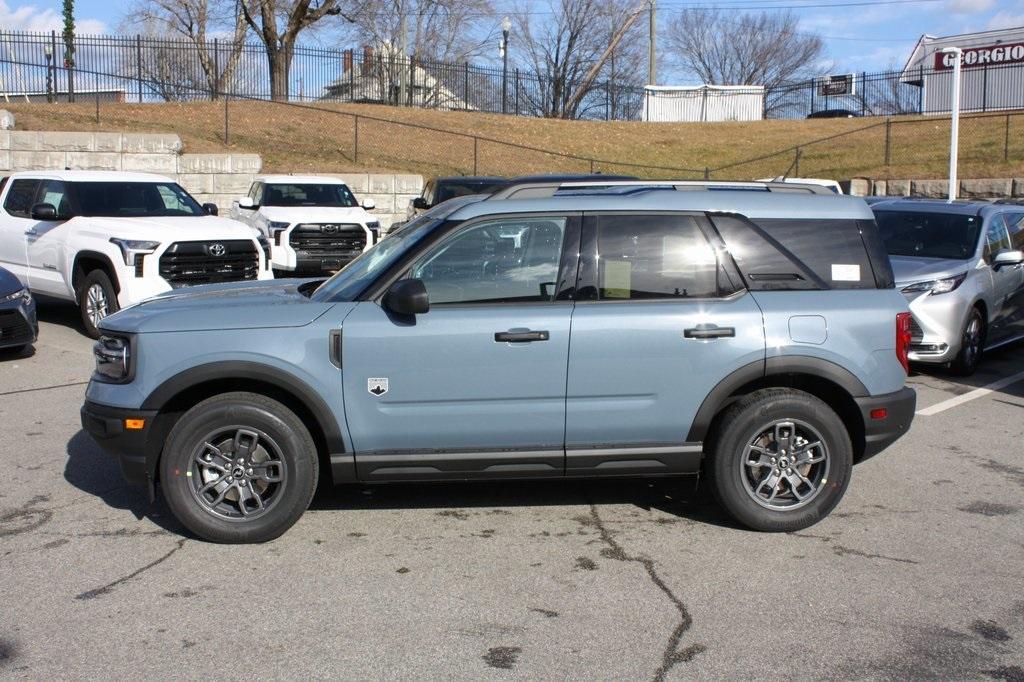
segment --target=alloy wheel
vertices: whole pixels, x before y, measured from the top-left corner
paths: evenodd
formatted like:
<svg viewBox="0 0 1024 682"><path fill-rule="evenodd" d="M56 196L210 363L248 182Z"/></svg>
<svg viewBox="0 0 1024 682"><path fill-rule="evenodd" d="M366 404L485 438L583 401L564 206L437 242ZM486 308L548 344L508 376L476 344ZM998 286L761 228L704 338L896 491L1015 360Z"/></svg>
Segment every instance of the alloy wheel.
<svg viewBox="0 0 1024 682"><path fill-rule="evenodd" d="M775 511L788 511L808 505L822 490L828 482L829 466L829 452L821 433L805 422L792 419L783 419L764 425L747 441L740 464L740 475L748 495L761 506Z"/></svg>
<svg viewBox="0 0 1024 682"><path fill-rule="evenodd" d="M97 283L91 285L86 293L86 314L95 328L98 328L100 323L109 313L109 302L105 290L101 284Z"/></svg>
<svg viewBox="0 0 1024 682"><path fill-rule="evenodd" d="M270 436L262 431L241 426L232 426L209 434L193 452L187 474L193 496L205 511L218 517L234 521L249 520L263 515L276 504L287 484L287 467L280 448Z"/></svg>

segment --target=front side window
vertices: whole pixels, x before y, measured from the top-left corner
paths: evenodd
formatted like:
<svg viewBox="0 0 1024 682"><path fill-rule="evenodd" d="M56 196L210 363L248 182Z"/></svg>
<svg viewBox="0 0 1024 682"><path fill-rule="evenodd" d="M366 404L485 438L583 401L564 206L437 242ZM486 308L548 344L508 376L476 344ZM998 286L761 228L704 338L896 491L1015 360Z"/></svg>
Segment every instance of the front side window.
<svg viewBox="0 0 1024 682"><path fill-rule="evenodd" d="M1024 213L1008 213L1003 215L1009 232L1011 244L1014 250L1024 250Z"/></svg>
<svg viewBox="0 0 1024 682"><path fill-rule="evenodd" d="M31 210L40 182L34 179L16 179L11 182L11 186L4 202L4 209L12 216L23 218L30 218Z"/></svg>
<svg viewBox="0 0 1024 682"><path fill-rule="evenodd" d="M598 296L600 300L685 298L708 298L731 292L732 287L723 280L716 253L701 231L693 217L657 215L600 216L598 228Z"/></svg>
<svg viewBox="0 0 1024 682"><path fill-rule="evenodd" d="M975 216L956 213L945 213L909 211L880 211L875 213L880 235L890 256L920 257L946 259L968 259L974 255L982 220Z"/></svg>
<svg viewBox="0 0 1024 682"><path fill-rule="evenodd" d="M262 205L267 206L292 207L301 206L343 207L355 207L359 205L356 199L347 186L342 184L286 184L277 183L265 185Z"/></svg>
<svg viewBox="0 0 1024 682"><path fill-rule="evenodd" d="M567 219L560 217L513 217L479 223L459 231L441 243L412 268L411 277L424 281L432 305L459 303L520 303L552 301L556 294L559 264Z"/></svg>
<svg viewBox="0 0 1024 682"><path fill-rule="evenodd" d="M145 182L81 182L74 183L81 215L89 217L156 217L201 216L206 215L200 205L181 187L175 183Z"/></svg>

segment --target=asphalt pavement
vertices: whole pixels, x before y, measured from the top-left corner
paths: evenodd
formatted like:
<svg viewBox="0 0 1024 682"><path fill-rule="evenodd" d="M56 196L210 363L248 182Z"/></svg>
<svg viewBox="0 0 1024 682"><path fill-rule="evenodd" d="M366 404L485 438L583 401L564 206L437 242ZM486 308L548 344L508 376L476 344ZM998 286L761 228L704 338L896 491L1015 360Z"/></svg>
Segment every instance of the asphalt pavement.
<svg viewBox="0 0 1024 682"><path fill-rule="evenodd" d="M856 467L847 496L829 518L802 533L758 534L738 528L711 502L681 482L565 482L353 487L320 490L307 515L278 541L256 546L218 546L186 535L161 502L150 505L143 490L125 486L115 463L80 430L78 411L92 366L91 342L79 333L73 307L42 307L41 339L30 356L0 355L0 584L0 678L175 678L496 679L967 679L1024 680L1024 381L1006 381L1024 370L1024 343L989 354L977 375L965 381L934 371L911 376L921 410L910 433L882 455Z"/></svg>

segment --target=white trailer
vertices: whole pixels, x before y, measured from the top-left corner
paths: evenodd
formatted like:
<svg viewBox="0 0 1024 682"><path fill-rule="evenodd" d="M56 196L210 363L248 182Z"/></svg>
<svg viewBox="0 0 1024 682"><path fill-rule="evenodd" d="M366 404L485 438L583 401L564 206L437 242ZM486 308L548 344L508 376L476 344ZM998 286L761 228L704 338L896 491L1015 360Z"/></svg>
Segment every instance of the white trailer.
<svg viewBox="0 0 1024 682"><path fill-rule="evenodd" d="M756 121L764 117L764 87L744 85L734 86L710 85L693 86L645 86L643 120L654 122Z"/></svg>

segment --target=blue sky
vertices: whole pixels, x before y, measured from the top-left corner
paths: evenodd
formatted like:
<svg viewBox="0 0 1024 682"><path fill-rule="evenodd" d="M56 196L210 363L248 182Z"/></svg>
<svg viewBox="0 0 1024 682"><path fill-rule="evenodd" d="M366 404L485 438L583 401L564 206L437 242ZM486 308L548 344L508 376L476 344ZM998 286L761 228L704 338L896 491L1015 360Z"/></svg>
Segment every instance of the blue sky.
<svg viewBox="0 0 1024 682"><path fill-rule="evenodd" d="M797 10L805 30L813 30L825 36L828 64L823 66L836 72L881 70L893 64L902 65L920 34L948 35L987 29L1024 26L1024 0L923 0L898 4L884 4L853 6L835 6L856 0L763 0L763 5L820 5ZM47 30L59 27L61 2L54 0L0 0L0 29ZM76 0L76 13L79 33L115 32L126 10L125 3L106 0ZM664 20L681 6L694 0L659 0L659 15ZM511 0L496 0L500 18L502 6L511 6ZM737 0L710 1L706 4L735 4Z"/></svg>

